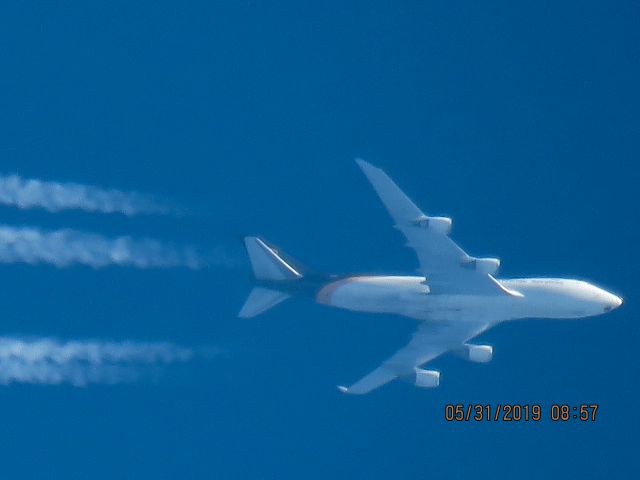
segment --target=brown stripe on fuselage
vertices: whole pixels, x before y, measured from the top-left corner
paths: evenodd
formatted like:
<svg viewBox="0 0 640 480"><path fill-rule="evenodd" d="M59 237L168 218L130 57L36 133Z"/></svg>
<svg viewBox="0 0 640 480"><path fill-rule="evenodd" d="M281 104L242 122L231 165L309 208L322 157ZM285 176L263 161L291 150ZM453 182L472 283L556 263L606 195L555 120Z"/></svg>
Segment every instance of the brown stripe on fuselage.
<svg viewBox="0 0 640 480"><path fill-rule="evenodd" d="M316 295L316 301L321 304L331 305L331 297L334 292L339 288L347 284L352 283L356 281L368 278L375 278L372 276L355 276L351 277L348 277L328 284L318 291Z"/></svg>

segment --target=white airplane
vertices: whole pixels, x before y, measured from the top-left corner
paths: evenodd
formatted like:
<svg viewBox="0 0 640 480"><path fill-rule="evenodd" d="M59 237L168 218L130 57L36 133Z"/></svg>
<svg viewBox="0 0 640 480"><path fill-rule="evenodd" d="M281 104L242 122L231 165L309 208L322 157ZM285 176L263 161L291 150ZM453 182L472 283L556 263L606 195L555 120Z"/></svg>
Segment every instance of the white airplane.
<svg viewBox="0 0 640 480"><path fill-rule="evenodd" d="M419 368L426 363L447 352L456 352L473 362L489 362L494 354L491 346L469 344L470 340L492 327L507 320L530 318L574 319L603 314L621 306L622 298L584 281L558 278L495 279L494 275L500 264L499 259L470 257L449 236L453 222L450 218L427 216L406 196L385 172L362 160L356 160L395 222L395 226L407 239L406 245L415 251L419 263L418 276L362 276L332 277L306 274L284 255L259 237L245 237L244 241L255 277L260 284L251 292L239 314L243 318L254 317L294 294L312 294L317 303L354 311L403 315L421 321L409 342L372 372L348 387L337 387L344 393L365 394L397 378L409 379L419 387L438 387L440 379L440 372Z"/></svg>

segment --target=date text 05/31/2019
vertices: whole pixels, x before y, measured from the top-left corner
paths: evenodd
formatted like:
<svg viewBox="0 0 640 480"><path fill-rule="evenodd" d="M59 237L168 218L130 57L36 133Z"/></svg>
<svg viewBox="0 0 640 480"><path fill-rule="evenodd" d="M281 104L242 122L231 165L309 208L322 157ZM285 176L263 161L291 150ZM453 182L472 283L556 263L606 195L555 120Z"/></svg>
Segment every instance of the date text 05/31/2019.
<svg viewBox="0 0 640 480"><path fill-rule="evenodd" d="M446 404L444 410L445 421L456 422L467 422L471 421L480 422L500 421L507 422L536 422L546 419L559 422L567 422L571 421L592 422L596 420L599 404L555 404L544 406L540 404Z"/></svg>

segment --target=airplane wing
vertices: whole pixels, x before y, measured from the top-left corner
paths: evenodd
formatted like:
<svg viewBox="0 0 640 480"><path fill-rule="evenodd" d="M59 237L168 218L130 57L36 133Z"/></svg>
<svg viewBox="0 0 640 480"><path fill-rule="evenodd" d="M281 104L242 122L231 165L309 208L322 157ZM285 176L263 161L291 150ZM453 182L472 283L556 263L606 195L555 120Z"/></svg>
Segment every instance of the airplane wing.
<svg viewBox="0 0 640 480"><path fill-rule="evenodd" d="M458 320L460 321L423 321L407 345L394 354L373 371L349 387L338 387L341 392L353 394L365 394L399 377L414 377L417 368L424 364L445 353L462 347L465 342L480 334L492 325L490 322Z"/></svg>
<svg viewBox="0 0 640 480"><path fill-rule="evenodd" d="M477 259L468 255L448 236L451 226L451 220L443 217L428 217L410 200L384 171L360 159L356 160L395 222L395 227L403 233L407 240L407 246L415 250L420 265L418 271L426 276L426 282L432 293L495 295L519 295L502 286L489 272L495 271L499 265L499 261L494 259Z"/></svg>

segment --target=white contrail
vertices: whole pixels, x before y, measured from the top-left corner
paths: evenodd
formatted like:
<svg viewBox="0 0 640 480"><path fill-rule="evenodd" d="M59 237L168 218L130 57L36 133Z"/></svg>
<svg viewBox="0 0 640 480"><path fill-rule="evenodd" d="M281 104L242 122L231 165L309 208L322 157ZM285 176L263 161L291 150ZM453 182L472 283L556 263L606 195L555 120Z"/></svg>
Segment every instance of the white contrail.
<svg viewBox="0 0 640 480"><path fill-rule="evenodd" d="M97 268L105 267L110 265L129 266L140 268L158 268L185 267L193 269L202 268L213 263L219 266L228 266L228 261L220 255L205 257L197 252L195 248L172 246L153 239L136 239L126 236L110 238L97 234L68 229L52 231L46 231L32 227L14 227L0 224L0 263L27 263L31 264L48 263L60 267L66 267L75 264L82 264Z"/></svg>
<svg viewBox="0 0 640 480"><path fill-rule="evenodd" d="M182 347L169 343L138 342L128 341L121 342L87 341L73 341L63 342L48 338L29 340L13 337L0 337L0 384L7 385L13 383L52 384L70 384L76 386L85 386L92 383L109 384L125 383L137 381L156 368L176 363L185 363L195 358L196 354L192 349Z"/></svg>
<svg viewBox="0 0 640 480"><path fill-rule="evenodd" d="M43 208L52 212L57 212L61 210L76 209L92 212L112 213L116 212L131 216L139 214L162 214L179 213L177 209L161 203L153 196L136 192L129 192L112 189L105 189L96 186L73 183L65 183L32 179L24 179L17 175L0 175L0 204L11 205L22 209Z"/></svg>

